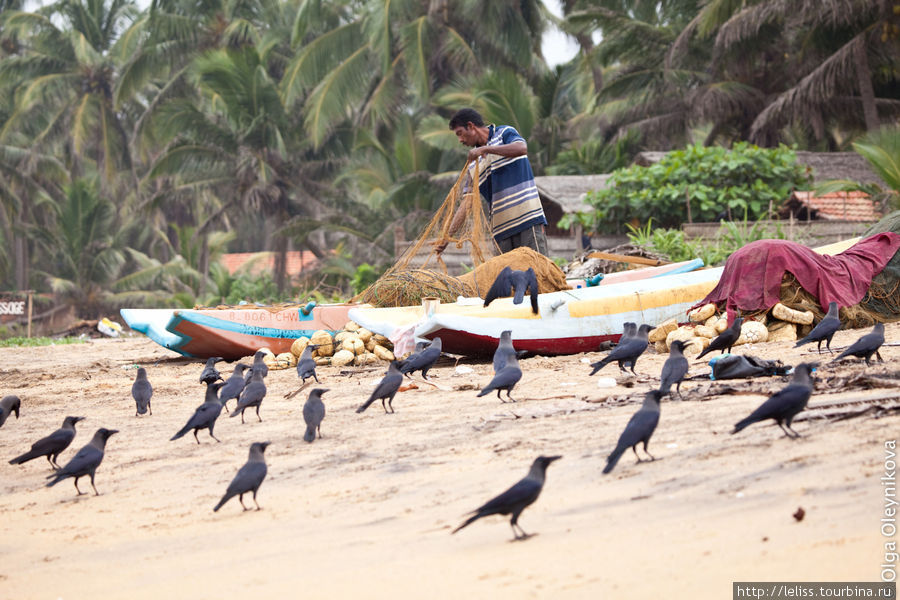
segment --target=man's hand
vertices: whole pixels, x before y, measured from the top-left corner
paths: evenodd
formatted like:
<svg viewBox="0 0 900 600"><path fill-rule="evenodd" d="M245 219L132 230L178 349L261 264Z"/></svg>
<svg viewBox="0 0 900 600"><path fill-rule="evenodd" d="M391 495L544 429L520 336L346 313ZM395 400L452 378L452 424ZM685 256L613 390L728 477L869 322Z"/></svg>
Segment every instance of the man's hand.
<svg viewBox="0 0 900 600"><path fill-rule="evenodd" d="M485 154L488 146L479 146L471 149L468 153L468 161L470 162L476 160Z"/></svg>
<svg viewBox="0 0 900 600"><path fill-rule="evenodd" d="M443 241L436 242L432 245L434 246L434 251L436 255L440 255L445 250L449 243L448 239Z"/></svg>

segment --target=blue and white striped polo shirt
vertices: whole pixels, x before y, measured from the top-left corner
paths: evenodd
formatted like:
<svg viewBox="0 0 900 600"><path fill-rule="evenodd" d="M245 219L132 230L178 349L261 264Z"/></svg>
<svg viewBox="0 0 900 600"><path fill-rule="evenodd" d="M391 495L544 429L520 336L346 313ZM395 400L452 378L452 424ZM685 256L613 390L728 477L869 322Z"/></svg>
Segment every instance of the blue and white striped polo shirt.
<svg viewBox="0 0 900 600"><path fill-rule="evenodd" d="M526 155L510 158L488 153L481 157L479 167L479 188L481 196L489 202L491 209L491 224L493 237L498 241L512 236L533 226L547 224L530 164ZM514 127L490 125L487 146L498 146L524 140Z"/></svg>

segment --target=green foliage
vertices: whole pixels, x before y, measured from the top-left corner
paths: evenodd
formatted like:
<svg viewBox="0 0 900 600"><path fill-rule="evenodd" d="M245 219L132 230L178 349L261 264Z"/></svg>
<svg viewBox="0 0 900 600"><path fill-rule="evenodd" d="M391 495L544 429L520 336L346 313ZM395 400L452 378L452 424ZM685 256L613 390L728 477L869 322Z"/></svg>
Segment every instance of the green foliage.
<svg viewBox="0 0 900 600"><path fill-rule="evenodd" d="M380 272L371 265L367 263L363 263L356 268L356 272L351 280L351 285L355 294L358 294L367 288L379 278Z"/></svg>
<svg viewBox="0 0 900 600"><path fill-rule="evenodd" d="M0 348L19 347L29 347L53 345L61 345L87 343L85 339L73 337L54 338L46 337L12 337L4 339L0 339Z"/></svg>
<svg viewBox="0 0 900 600"><path fill-rule="evenodd" d="M803 167L797 164L794 150L783 146L773 149L764 149L745 143L738 143L730 150L720 147L689 146L683 150L670 152L659 162L649 167L633 166L615 171L609 179L607 188L589 193L586 201L597 210L587 216L590 228L597 231L620 231L622 223L634 220L642 222L654 217L662 227L676 227L686 220L689 203L692 220L699 222L712 221L722 213L753 220L766 216L770 207L777 209L789 196L792 190L807 183L807 176Z"/></svg>
<svg viewBox="0 0 900 600"><path fill-rule="evenodd" d="M785 236L779 224L773 230L765 222L759 221L755 223L723 221L720 222L724 232L714 240L694 239L688 240L681 229L652 228L650 220L643 228L627 225L629 239L633 244L667 257L673 262L679 262L701 258L706 266L715 266L721 264L734 252L751 242L763 239L784 239Z"/></svg>

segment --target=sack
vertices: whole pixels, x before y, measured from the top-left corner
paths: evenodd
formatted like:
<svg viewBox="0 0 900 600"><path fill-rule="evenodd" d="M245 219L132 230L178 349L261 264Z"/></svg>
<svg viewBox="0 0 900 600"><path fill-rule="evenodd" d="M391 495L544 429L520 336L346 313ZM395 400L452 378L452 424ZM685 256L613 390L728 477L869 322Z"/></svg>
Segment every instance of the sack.
<svg viewBox="0 0 900 600"><path fill-rule="evenodd" d="M762 359L752 356L743 355L723 354L710 361L712 369L711 380L746 378L762 376L786 375L792 367L783 365L780 360L770 360Z"/></svg>

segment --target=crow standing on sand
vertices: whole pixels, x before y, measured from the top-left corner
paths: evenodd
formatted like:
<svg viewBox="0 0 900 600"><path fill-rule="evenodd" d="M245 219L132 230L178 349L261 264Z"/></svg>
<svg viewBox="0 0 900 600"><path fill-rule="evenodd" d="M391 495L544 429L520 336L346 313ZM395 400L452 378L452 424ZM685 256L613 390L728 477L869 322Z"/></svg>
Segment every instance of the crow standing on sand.
<svg viewBox="0 0 900 600"><path fill-rule="evenodd" d="M363 413L375 400L380 399L386 414L387 413L390 406L390 413L394 412L392 405L392 401L399 389L403 381L403 376L399 369L400 363L394 359L390 364L387 372L383 379L379 382L369 398L364 404L357 408L356 413ZM385 406L385 400L387 400L387 406Z"/></svg>
<svg viewBox="0 0 900 600"><path fill-rule="evenodd" d="M852 356L864 359L867 366L871 365L870 360L874 354L880 362L884 362L880 354L879 349L885 340L884 335L884 323L876 323L871 332L862 336L858 339L833 360L832 363L836 362L847 356Z"/></svg>
<svg viewBox="0 0 900 600"><path fill-rule="evenodd" d="M616 343L621 343L629 339L634 337L637 333L638 328L636 323L632 322L625 322L623 325L623 332L618 342Z"/></svg>
<svg viewBox="0 0 900 600"><path fill-rule="evenodd" d="M689 364L683 353L685 346L685 342L681 340L673 340L670 350L670 354L663 367L661 374L661 380L659 390L662 395L669 394L671 386L675 384L679 398L683 400L680 390L680 384L689 370Z"/></svg>
<svg viewBox="0 0 900 600"><path fill-rule="evenodd" d="M254 355L252 366L253 371L261 374L262 378L265 378L268 374L269 370L263 359L267 353L259 349Z"/></svg>
<svg viewBox="0 0 900 600"><path fill-rule="evenodd" d="M643 443L644 452L654 461L655 457L648 452L648 444L658 424L660 416L660 400L663 394L658 390L651 390L646 393L642 406L631 418L620 436L616 447L609 455L603 473L607 474L613 470L623 453L630 447L633 451L639 462L643 462L636 450L638 444Z"/></svg>
<svg viewBox="0 0 900 600"><path fill-rule="evenodd" d="M522 372L515 354L507 356L506 364L499 370L488 384L480 392L476 397L482 397L496 390L498 398L505 403L501 396L501 391L506 390L508 400L512 402L517 401L511 398L511 391L522 377Z"/></svg>
<svg viewBox="0 0 900 600"><path fill-rule="evenodd" d="M648 338L649 331L653 328L649 325L643 324L638 329L634 336L621 341L608 355L601 360L590 365L594 368L589 375L593 375L611 362L617 362L621 371L626 371L625 365L630 365L631 372L636 375L634 368L636 361L646 349L649 343Z"/></svg>
<svg viewBox="0 0 900 600"><path fill-rule="evenodd" d="M791 428L792 419L805 408L812 392L813 384L810 374L817 365L816 363L802 363L795 367L793 378L790 384L770 397L747 417L736 424L730 434L735 434L750 425L768 419L774 419L788 437L793 438L801 436Z"/></svg>
<svg viewBox="0 0 900 600"><path fill-rule="evenodd" d="M821 353L821 349L822 341L826 341L826 347L829 352L833 354L829 347L833 336L841 327L841 323L838 314L838 307L837 302L831 301L829 305L827 313L823 318L812 330L806 337L796 342L795 348L811 342L818 342L818 352Z"/></svg>
<svg viewBox="0 0 900 600"><path fill-rule="evenodd" d="M499 372L505 365L509 356L517 357L516 351L513 346L511 339L511 330L503 330L498 345L493 356L493 369L495 374Z"/></svg>
<svg viewBox="0 0 900 600"><path fill-rule="evenodd" d="M308 344L302 353L299 359L296 367L298 376L301 380L301 384L305 384L306 380L311 377L315 379L316 383L319 383L316 373L316 362L311 356L314 345Z"/></svg>
<svg viewBox="0 0 900 600"><path fill-rule="evenodd" d="M220 361L225 360L221 357L209 357L207 360L199 378L200 383L211 383L216 381L222 379L220 372L216 369L215 364Z"/></svg>
<svg viewBox="0 0 900 600"><path fill-rule="evenodd" d="M21 402L17 396L13 395L9 395L0 399L0 428L4 424L9 415L14 412L17 420L19 418L19 414Z"/></svg>
<svg viewBox="0 0 900 600"><path fill-rule="evenodd" d="M468 519L450 533L454 534L481 517L497 514L504 515L511 515L510 523L516 540L525 539L530 536L518 525L518 518L524 509L536 501L542 490L545 480L547 466L562 456L539 456L533 463L526 477L498 496L492 499L474 511Z"/></svg>
<svg viewBox="0 0 900 600"><path fill-rule="evenodd" d="M256 500L258 490L267 474L267 466L265 462L264 452L271 442L255 442L250 447L248 461L243 465L229 485L225 494L214 508L214 512L219 510L228 500L237 495L244 510L249 510L243 503L243 494L251 492L257 510L261 510Z"/></svg>
<svg viewBox="0 0 900 600"><path fill-rule="evenodd" d="M738 316L729 328L728 328L710 342L709 346L705 349L697 356L697 361L707 354L715 350L721 350L722 355L727 351L730 353L733 346L740 336L743 318Z"/></svg>
<svg viewBox="0 0 900 600"><path fill-rule="evenodd" d="M314 441L317 437L321 438L320 426L325 414L325 406L320 396L329 390L321 388L314 388L311 392L303 407L303 415L306 426L306 430L304 436L304 440L310 443Z"/></svg>
<svg viewBox="0 0 900 600"><path fill-rule="evenodd" d="M244 410L249 407L255 407L259 422L261 422L261 418L259 414L260 405L267 392L266 386L263 380L264 376L263 371L258 370L253 366L251 378L239 397L235 408L230 417L235 417L240 413L243 425L244 421Z"/></svg>
<svg viewBox="0 0 900 600"><path fill-rule="evenodd" d="M173 441L182 437L189 431L192 430L198 444L200 444L197 434L199 430L207 429L210 436L217 442L221 442L213 433L216 420L220 415L225 402L221 397L217 396L217 391L227 384L217 381L207 384L206 396L203 404L196 408L194 413L189 419L183 428L176 433L169 441Z"/></svg>
<svg viewBox="0 0 900 600"><path fill-rule="evenodd" d="M152 386L147 378L147 373L145 368L142 367L138 369L135 380L132 387L132 395L136 405L136 416L148 413L152 416L152 410L150 401L153 393Z"/></svg>
<svg viewBox="0 0 900 600"><path fill-rule="evenodd" d="M104 458L106 444L108 439L119 431L103 428L99 428L95 433L91 441L79 450L77 454L63 467L55 473L46 478L51 480L45 486L50 487L69 477L74 477L74 484L79 495L83 495L78 486L78 479L89 474L92 487L96 495L100 495L94 484L96 470Z"/></svg>
<svg viewBox="0 0 900 600"><path fill-rule="evenodd" d="M441 337L436 337L421 352L412 354L406 360L401 363L400 372L410 377L416 371L421 370L423 379L427 379L427 371L431 368L441 355L442 347Z"/></svg>
<svg viewBox="0 0 900 600"><path fill-rule="evenodd" d="M74 416L66 416L61 427L49 435L33 443L29 451L9 461L10 464L22 464L41 456L45 456L53 469L57 470L61 468L57 461L58 457L72 442L76 433L75 424L86 417Z"/></svg>
<svg viewBox="0 0 900 600"><path fill-rule="evenodd" d="M485 296L483 307L487 307L494 299L511 296L512 289L516 290L512 301L514 305L522 304L526 290L530 293L531 308L534 314L539 314L538 303L538 283L533 267L523 271L514 270L509 266L502 268Z"/></svg>
<svg viewBox="0 0 900 600"><path fill-rule="evenodd" d="M223 409L227 410L227 401L233 399L237 399L247 383L244 379L244 370L250 368L242 363L238 363L235 367L230 377L225 382L218 392L218 399L221 401Z"/></svg>

